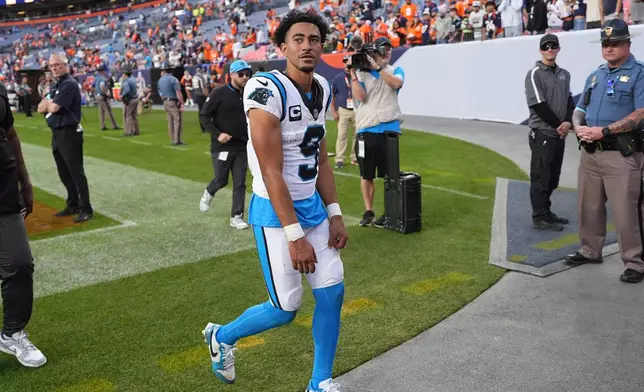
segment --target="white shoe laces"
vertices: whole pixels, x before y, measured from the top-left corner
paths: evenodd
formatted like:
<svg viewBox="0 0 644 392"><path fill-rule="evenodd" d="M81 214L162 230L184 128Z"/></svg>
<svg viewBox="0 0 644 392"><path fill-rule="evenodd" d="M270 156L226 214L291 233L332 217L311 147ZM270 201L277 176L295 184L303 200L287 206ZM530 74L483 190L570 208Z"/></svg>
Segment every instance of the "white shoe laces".
<svg viewBox="0 0 644 392"><path fill-rule="evenodd" d="M342 392L340 388L340 384L331 382L321 389L325 392Z"/></svg>
<svg viewBox="0 0 644 392"><path fill-rule="evenodd" d="M237 348L233 346L224 346L223 365L224 369L227 370L234 366L234 362L235 352Z"/></svg>
<svg viewBox="0 0 644 392"><path fill-rule="evenodd" d="M21 331L13 335L12 338L13 339L17 341L17 345L21 347L25 352L29 352L37 350L35 346L28 338L28 334L23 331Z"/></svg>

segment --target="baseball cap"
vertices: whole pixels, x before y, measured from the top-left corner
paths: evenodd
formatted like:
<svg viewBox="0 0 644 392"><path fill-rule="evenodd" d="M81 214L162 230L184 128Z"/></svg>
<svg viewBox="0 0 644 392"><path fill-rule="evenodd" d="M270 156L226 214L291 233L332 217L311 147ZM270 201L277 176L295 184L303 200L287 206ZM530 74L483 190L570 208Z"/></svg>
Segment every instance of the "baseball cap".
<svg viewBox="0 0 644 392"><path fill-rule="evenodd" d="M383 46L387 45L391 47L392 45L390 41L387 37L379 37L374 41L374 45L376 49L377 49Z"/></svg>
<svg viewBox="0 0 644 392"><path fill-rule="evenodd" d="M558 45L559 45L559 41L557 36L553 34L546 34L541 38L540 42L540 46L542 46L547 43L554 43Z"/></svg>
<svg viewBox="0 0 644 392"><path fill-rule="evenodd" d="M242 60L237 60L232 63L230 67L229 72L234 73L244 70L251 70L251 67L246 61Z"/></svg>

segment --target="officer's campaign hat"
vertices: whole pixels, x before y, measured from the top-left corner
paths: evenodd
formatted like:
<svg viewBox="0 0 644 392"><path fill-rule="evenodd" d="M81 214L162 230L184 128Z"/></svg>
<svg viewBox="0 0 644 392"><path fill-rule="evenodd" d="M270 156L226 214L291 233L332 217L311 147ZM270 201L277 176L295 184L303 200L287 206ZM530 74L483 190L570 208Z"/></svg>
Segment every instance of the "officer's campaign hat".
<svg viewBox="0 0 644 392"><path fill-rule="evenodd" d="M622 19L611 19L603 24L601 28L600 39L601 40L592 42L615 42L628 40L641 34L637 32L631 33L629 30L628 24Z"/></svg>
<svg viewBox="0 0 644 392"><path fill-rule="evenodd" d="M105 64L102 64L98 66L97 69L98 72L103 71L107 71L107 68Z"/></svg>

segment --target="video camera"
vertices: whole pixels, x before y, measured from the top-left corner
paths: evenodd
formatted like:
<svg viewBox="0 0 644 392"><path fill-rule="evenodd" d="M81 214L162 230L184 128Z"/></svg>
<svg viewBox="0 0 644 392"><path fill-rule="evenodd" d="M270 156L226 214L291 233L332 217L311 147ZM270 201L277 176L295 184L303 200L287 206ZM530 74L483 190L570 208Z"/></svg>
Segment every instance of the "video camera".
<svg viewBox="0 0 644 392"><path fill-rule="evenodd" d="M354 68L358 70L367 72L371 70L371 66L368 60L367 56L371 56L372 58L377 51L374 43L372 33L367 33L365 38L365 42L355 53L351 55L351 63L350 68Z"/></svg>

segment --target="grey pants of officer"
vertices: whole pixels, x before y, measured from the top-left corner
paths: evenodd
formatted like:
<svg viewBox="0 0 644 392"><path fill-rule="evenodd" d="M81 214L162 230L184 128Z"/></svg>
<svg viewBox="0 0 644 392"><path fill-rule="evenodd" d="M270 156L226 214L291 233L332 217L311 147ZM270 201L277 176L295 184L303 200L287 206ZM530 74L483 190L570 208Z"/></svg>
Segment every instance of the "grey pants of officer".
<svg viewBox="0 0 644 392"><path fill-rule="evenodd" d="M233 201L231 211L231 217L239 215L243 215L244 211L246 190L247 156L246 150L241 152L213 153L212 158L214 173L214 178L207 187L207 191L214 196L217 191L227 185L228 181L229 173L232 172L233 186Z"/></svg>
<svg viewBox="0 0 644 392"><path fill-rule="evenodd" d="M171 140L172 144L177 144L181 142L182 124L182 113L179 109L179 105L178 101L172 100L164 100L163 104L165 109L167 113L168 123L168 128L169 136Z"/></svg>
<svg viewBox="0 0 644 392"><path fill-rule="evenodd" d="M644 245L644 215L643 211L644 187L642 177L644 173L644 153L635 153L628 157L623 157L619 151L598 151L591 154L582 149L578 177L579 203L578 201L581 246L580 253L587 258L595 260L602 260L602 251L606 236L606 200L610 201L622 259L626 267L644 273L643 249Z"/></svg>
<svg viewBox="0 0 644 392"><path fill-rule="evenodd" d="M124 133L126 136L139 135L140 131L137 117L138 99L132 99L126 104L124 104L124 125L125 131Z"/></svg>
<svg viewBox="0 0 644 392"><path fill-rule="evenodd" d="M99 110L99 120L102 128L106 128L105 118L106 112L109 116L113 128L117 128L117 124L114 117L109 101L102 97L97 98Z"/></svg>
<svg viewBox="0 0 644 392"><path fill-rule="evenodd" d="M3 312L3 331L5 335L10 335L24 329L29 322L32 314L33 300L33 278L34 264L23 219L20 214L0 215L0 272Z"/></svg>

